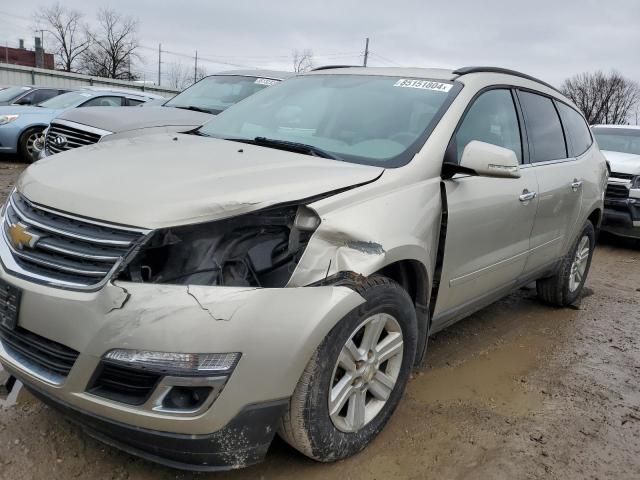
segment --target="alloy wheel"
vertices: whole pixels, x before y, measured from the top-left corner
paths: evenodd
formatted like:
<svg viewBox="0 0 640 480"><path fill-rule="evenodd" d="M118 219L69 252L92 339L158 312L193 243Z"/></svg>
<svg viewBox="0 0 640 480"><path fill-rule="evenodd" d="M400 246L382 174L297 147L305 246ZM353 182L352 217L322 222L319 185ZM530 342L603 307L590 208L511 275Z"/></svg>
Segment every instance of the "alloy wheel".
<svg viewBox="0 0 640 480"><path fill-rule="evenodd" d="M590 254L590 242L589 237L585 235L581 239L578 245L570 271L569 284L569 289L571 293L575 292L580 286L584 278L587 267Z"/></svg>
<svg viewBox="0 0 640 480"><path fill-rule="evenodd" d="M396 384L401 370L404 344L401 327L394 317L386 313L380 313L370 316L356 328L343 347L334 368L328 397L329 415L335 427L342 432L356 432L373 420L386 404Z"/></svg>

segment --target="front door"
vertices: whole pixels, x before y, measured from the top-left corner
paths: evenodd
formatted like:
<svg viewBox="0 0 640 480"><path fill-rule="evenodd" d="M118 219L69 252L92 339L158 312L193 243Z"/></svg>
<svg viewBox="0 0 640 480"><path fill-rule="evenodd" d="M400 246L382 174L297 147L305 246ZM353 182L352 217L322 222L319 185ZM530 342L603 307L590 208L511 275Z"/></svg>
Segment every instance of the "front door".
<svg viewBox="0 0 640 480"><path fill-rule="evenodd" d="M520 178L493 178L457 175L453 179L445 181L448 209L448 217L442 274L434 316L434 327L438 328L438 318L446 324L452 313L512 286L523 272L530 248L530 237L538 206L536 173L531 169L523 169ZM522 164L523 156L522 137L512 91L505 88L497 88L481 93L469 109L452 140L448 153L459 161L465 146L472 140L479 140L513 150Z"/></svg>

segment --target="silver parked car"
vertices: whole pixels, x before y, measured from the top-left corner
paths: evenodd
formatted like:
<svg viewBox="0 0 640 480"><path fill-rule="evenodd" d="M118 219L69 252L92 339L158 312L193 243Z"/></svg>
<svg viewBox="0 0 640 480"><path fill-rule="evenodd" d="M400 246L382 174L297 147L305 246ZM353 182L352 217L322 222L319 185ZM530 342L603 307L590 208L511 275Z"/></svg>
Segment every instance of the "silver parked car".
<svg viewBox="0 0 640 480"><path fill-rule="evenodd" d="M621 236L640 239L640 127L624 125L594 125L592 129L598 143L610 165L611 171L605 198L605 213L602 228L606 231Z"/></svg>
<svg viewBox="0 0 640 480"><path fill-rule="evenodd" d="M162 134L95 144L39 161L24 172L4 208L0 244L0 362L39 398L68 415L91 435L134 454L175 467L197 470L236 469L262 460L276 432L303 454L320 461L333 461L359 452L381 431L399 403L413 367L423 360L429 336L533 280L542 301L561 307L576 301L585 283L603 210L607 167L580 112L565 97L541 81L510 70L472 66L456 70L385 68L351 68L322 70L295 77L231 107L191 134Z"/></svg>
<svg viewBox="0 0 640 480"><path fill-rule="evenodd" d="M47 156L74 148L101 142L167 132L183 132L200 126L228 107L290 76L288 72L265 70L236 70L224 72L206 77L172 98L159 105L150 106L136 111L113 109L106 110L93 108L65 112L52 121L46 135L46 146L40 157Z"/></svg>

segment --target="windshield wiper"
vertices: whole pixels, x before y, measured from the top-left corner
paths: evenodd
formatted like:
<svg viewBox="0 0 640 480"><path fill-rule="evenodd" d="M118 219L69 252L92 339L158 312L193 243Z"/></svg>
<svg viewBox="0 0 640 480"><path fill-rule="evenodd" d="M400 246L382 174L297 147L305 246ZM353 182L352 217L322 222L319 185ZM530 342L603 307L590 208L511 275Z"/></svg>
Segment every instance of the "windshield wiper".
<svg viewBox="0 0 640 480"><path fill-rule="evenodd" d="M204 113L210 114L214 114L215 113L211 110L206 109L196 106L192 105L186 106L181 106L167 105L176 108L188 110ZM215 112L218 113L220 112Z"/></svg>
<svg viewBox="0 0 640 480"><path fill-rule="evenodd" d="M230 140L253 144L267 147L280 149L314 156L324 158L336 160L342 160L341 158L318 147L304 143L288 141L263 137L256 137L252 140L248 139L241 139L231 138Z"/></svg>

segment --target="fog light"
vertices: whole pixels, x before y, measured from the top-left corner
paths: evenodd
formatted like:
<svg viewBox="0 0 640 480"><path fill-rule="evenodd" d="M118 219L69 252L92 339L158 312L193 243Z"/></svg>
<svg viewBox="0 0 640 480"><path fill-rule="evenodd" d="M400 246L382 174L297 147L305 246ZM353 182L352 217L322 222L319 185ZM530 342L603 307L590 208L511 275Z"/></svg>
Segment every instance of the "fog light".
<svg viewBox="0 0 640 480"><path fill-rule="evenodd" d="M105 353L104 360L166 375L185 376L204 376L230 373L235 367L241 355L240 353L224 353L218 354L206 353L176 353L121 349L116 349Z"/></svg>
<svg viewBox="0 0 640 480"><path fill-rule="evenodd" d="M212 391L212 387L194 387L174 386L166 395L162 402L162 406L164 409L175 410L197 410L207 399Z"/></svg>

